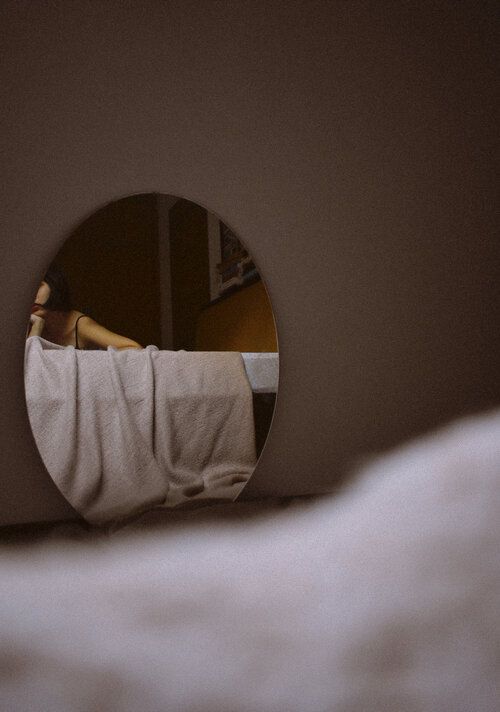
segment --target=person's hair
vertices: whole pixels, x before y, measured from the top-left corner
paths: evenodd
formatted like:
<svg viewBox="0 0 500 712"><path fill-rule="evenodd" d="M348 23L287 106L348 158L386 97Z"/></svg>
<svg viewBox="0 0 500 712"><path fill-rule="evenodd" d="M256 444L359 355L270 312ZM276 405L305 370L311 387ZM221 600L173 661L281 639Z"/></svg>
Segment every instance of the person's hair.
<svg viewBox="0 0 500 712"><path fill-rule="evenodd" d="M47 271L43 279L50 288L50 294L48 299L43 306L48 309L56 311L68 311L72 309L69 287L63 272L56 265L51 265Z"/></svg>

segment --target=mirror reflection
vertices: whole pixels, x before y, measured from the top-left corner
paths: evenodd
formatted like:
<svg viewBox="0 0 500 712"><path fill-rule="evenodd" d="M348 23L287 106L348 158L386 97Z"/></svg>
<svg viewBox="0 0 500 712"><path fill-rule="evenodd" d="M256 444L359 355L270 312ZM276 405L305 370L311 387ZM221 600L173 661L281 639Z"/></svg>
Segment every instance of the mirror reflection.
<svg viewBox="0 0 500 712"><path fill-rule="evenodd" d="M278 348L273 313L262 278L243 242L217 216L189 200L161 194L133 195L107 205L88 218L68 238L41 278L27 321L25 367L26 400L33 434L46 468L65 497L84 518L96 524L131 517L153 507L193 506L201 501L232 500L238 497L252 474L270 428L278 382Z"/></svg>
<svg viewBox="0 0 500 712"><path fill-rule="evenodd" d="M113 332L99 324L89 316L72 308L69 286L63 272L56 265L52 265L47 271L38 289L31 311L28 336L39 336L52 343L62 346L72 346L77 349L101 349L110 346L118 349L131 348L141 348L140 344L133 340Z"/></svg>

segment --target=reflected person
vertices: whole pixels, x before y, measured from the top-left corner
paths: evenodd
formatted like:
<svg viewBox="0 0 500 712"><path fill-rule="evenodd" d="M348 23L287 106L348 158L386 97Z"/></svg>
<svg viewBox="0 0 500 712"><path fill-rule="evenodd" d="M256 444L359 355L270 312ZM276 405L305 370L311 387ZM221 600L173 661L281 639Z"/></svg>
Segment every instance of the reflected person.
<svg viewBox="0 0 500 712"><path fill-rule="evenodd" d="M63 346L73 346L78 349L104 349L111 346L117 349L142 348L140 344L129 338L115 333L106 328L87 315L72 308L68 284L62 272L57 267L50 267L44 277L39 287L32 307L27 336L39 336L53 343Z"/></svg>

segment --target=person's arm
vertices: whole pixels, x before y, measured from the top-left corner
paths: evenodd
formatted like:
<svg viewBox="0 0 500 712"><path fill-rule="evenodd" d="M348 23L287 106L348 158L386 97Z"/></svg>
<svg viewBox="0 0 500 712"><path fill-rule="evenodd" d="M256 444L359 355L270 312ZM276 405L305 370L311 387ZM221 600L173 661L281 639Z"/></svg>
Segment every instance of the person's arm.
<svg viewBox="0 0 500 712"><path fill-rule="evenodd" d="M41 338L45 325L45 320L41 317L31 313L30 320L30 325L28 328L27 338L31 336L40 336Z"/></svg>
<svg viewBox="0 0 500 712"><path fill-rule="evenodd" d="M82 316L78 322L78 341L85 346L95 346L101 348L106 348L109 346L119 349L135 348L142 349L141 345L133 340L115 333L107 329L99 324L90 317L86 316Z"/></svg>

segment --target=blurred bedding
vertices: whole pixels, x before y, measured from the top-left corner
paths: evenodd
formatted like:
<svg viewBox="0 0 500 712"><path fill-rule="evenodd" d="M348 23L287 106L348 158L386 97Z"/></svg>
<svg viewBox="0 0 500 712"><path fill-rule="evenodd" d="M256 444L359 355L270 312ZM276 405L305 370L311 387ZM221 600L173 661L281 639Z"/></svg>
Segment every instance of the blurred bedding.
<svg viewBox="0 0 500 712"><path fill-rule="evenodd" d="M69 541L65 527L52 529L53 540L24 546L8 544L1 547L0 608L0 707L11 712L103 710L109 712L306 712L497 712L499 695L500 605L500 412L495 412L459 421L372 461L336 496L236 503L187 512L159 509L139 517L118 532L88 530L79 541Z"/></svg>

